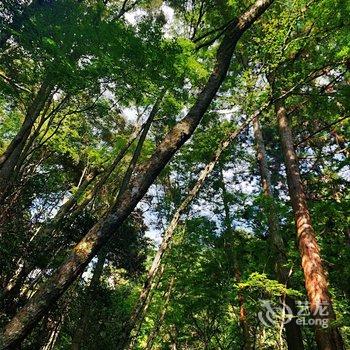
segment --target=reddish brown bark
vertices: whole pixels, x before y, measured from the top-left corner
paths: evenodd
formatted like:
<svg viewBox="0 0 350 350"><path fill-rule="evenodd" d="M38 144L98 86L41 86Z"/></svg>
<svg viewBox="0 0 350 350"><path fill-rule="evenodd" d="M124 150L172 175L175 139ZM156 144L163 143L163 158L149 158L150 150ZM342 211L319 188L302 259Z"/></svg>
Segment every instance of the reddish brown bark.
<svg viewBox="0 0 350 350"><path fill-rule="evenodd" d="M282 238L276 209L273 197L270 171L269 171L264 140L258 115L253 121L253 128L260 174L260 180L264 195L268 201L267 214L268 218L269 238L272 248L276 255L276 265L275 267L277 279L279 282L288 286L288 281L289 273L288 269L284 266L287 261L287 256L283 238ZM289 350L303 350L304 348L301 330L294 317L292 320L285 325L287 345ZM294 316L297 312L296 305L294 299L288 296L284 297L286 305L292 310Z"/></svg>
<svg viewBox="0 0 350 350"><path fill-rule="evenodd" d="M242 293L238 293L239 311L239 323L242 330L243 340L242 350L249 350L253 349L253 345L251 341L252 339L251 329L250 328L247 317L247 313L246 309L244 305L244 297ZM237 279L237 283L241 280Z"/></svg>
<svg viewBox="0 0 350 350"><path fill-rule="evenodd" d="M319 324L315 326L316 332L316 340L319 350L343 350L344 346L342 340L339 330L330 324L335 320L335 316L332 305L332 301L329 294L327 277L321 259L319 247L317 242L312 224L304 190L301 180L297 156L293 146L293 139L285 108L280 104L276 104L276 111L286 169L288 186L295 219L298 243L301 256L306 288L311 312L314 316L315 322ZM329 327L323 328L319 325L325 320L329 322ZM321 311L323 306L326 315L323 315Z"/></svg>

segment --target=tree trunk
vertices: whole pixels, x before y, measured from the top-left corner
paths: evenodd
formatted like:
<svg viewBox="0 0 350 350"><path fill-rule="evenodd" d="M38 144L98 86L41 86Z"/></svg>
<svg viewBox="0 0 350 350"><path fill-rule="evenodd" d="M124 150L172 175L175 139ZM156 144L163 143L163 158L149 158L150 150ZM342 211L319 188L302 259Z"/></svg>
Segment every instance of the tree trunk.
<svg viewBox="0 0 350 350"><path fill-rule="evenodd" d="M253 125L254 137L256 145L257 156L259 167L260 176L263 193L267 200L267 208L266 213L268 218L269 238L272 248L276 255L276 267L275 267L277 279L279 282L288 286L288 282L289 272L284 265L287 261L286 249L282 238L276 209L272 191L271 176L268 165L264 141L258 115L253 121ZM289 350L303 350L304 348L301 330L294 317L285 326L287 345ZM289 308L293 311L293 315L297 314L296 305L294 299L288 296L284 296L284 301Z"/></svg>
<svg viewBox="0 0 350 350"><path fill-rule="evenodd" d="M275 105L279 129L286 169L288 186L295 219L296 229L299 248L301 256L307 294L309 302L309 307L316 324L316 340L319 350L343 350L344 346L339 329L329 324L328 328L321 328L322 322L331 322L335 320L335 315L328 289L328 280L322 262L318 245L313 228L305 194L301 180L297 156L293 144L293 139L285 108L279 103Z"/></svg>
<svg viewBox="0 0 350 350"><path fill-rule="evenodd" d="M98 259L88 288L87 288L83 311L81 313L81 317L73 336L71 347L72 350L79 350L82 348L82 344L84 340L87 329L87 323L88 321L90 308L93 302L94 297L92 296L97 289L100 282L101 277L103 273L103 270L106 259L107 253L106 249L103 249L98 255Z"/></svg>
<svg viewBox="0 0 350 350"><path fill-rule="evenodd" d="M148 273L144 286L142 290L137 304L134 309L129 321L124 332L126 337L121 339L121 344L119 344L119 349L124 349L130 341L130 335L138 320L144 312L144 309L148 302L147 300L153 288L157 274L161 265L162 258L170 245L176 228L182 215L187 209L191 202L195 198L202 187L206 178L211 172L218 161L221 155L238 135L248 126L251 119L249 117L239 129L232 132L220 143L218 148L214 153L211 160L200 173L197 181L183 201L181 203L175 212L165 232L162 240ZM260 109L259 111L255 113L260 113Z"/></svg>
<svg viewBox="0 0 350 350"><path fill-rule="evenodd" d="M95 255L114 234L140 201L159 174L177 151L192 135L219 89L226 76L236 44L245 31L260 17L274 0L258 0L254 5L234 22L228 29L218 49L215 67L206 85L198 97L195 103L186 116L174 126L172 130L166 135L146 164L135 169L136 176L131 180L129 186L106 218L94 226L87 234L75 247L68 258L38 292L8 324L3 331L3 348L9 348L20 342L31 330L52 305L56 301L84 270L87 265Z"/></svg>
<svg viewBox="0 0 350 350"><path fill-rule="evenodd" d="M42 346L40 350L53 350L56 343L62 326L64 321L64 312L55 323L53 328L50 333L50 335L47 342L44 346Z"/></svg>
<svg viewBox="0 0 350 350"><path fill-rule="evenodd" d="M254 349L252 342L251 343L252 336L249 324L247 318L247 313L246 309L244 305L244 297L242 293L238 293L239 311L239 323L242 331L243 339L243 344L241 349L244 350L250 350ZM236 281L239 282L240 280L240 276L239 277L236 273Z"/></svg>
<svg viewBox="0 0 350 350"><path fill-rule="evenodd" d="M165 265L164 264L159 267L157 276L154 279L150 288L150 292L144 303L140 312L138 316L133 325L133 329L130 330L128 327L129 323L127 323L125 328L123 329L123 333L117 346L117 350L130 350L134 348L137 344L137 339L140 333L141 329L143 323L149 307L152 301L153 295L152 291L157 290L160 284L161 284L163 273L165 269ZM135 307L133 311L134 313Z"/></svg>
<svg viewBox="0 0 350 350"><path fill-rule="evenodd" d="M57 234L55 234L57 224L64 218L68 216L72 219L78 215L90 202L98 193L109 177L124 157L126 153L146 123L143 125L136 128L129 138L126 144L120 150L111 165L103 172L91 191L88 191L88 187L91 187L91 183L96 179L97 174L94 172L86 176L75 194L70 197L58 210L54 218L51 219L49 225L40 227L38 231L32 237L26 250L29 251L33 250L37 244L34 238L46 235L51 234L53 239L49 242L52 243L44 249L50 253L57 242ZM18 278L16 272L4 289L4 297L6 297L13 288L13 286L21 282L17 282ZM30 273L35 266L21 257L16 264L19 270L21 269L21 265L25 264L26 268L26 276ZM79 199L85 194L85 198L82 202L78 204Z"/></svg>
<svg viewBox="0 0 350 350"><path fill-rule="evenodd" d="M172 277L170 281L166 291L163 297L165 300L160 315L150 333L147 339L147 344L146 342L145 350L151 350L153 346L154 341L156 338L158 334L164 320L167 310L170 299L170 298L174 283L174 277Z"/></svg>
<svg viewBox="0 0 350 350"><path fill-rule="evenodd" d="M231 243L234 238L234 231L232 227L232 219L230 213L230 209L229 204L227 200L227 191L223 175L222 168L220 168L219 177L219 185L221 189L222 193L222 201L224 208L224 223L226 228L225 232L224 243L224 249L227 245L228 249L232 246ZM237 296L239 308L239 324L241 328L241 332L243 341L241 348L243 350L253 350L253 345L251 342L251 328L248 322L247 317L247 312L244 303L244 297L242 293L238 290ZM228 261L232 262L230 258L232 258L233 263L230 263L229 271L231 275L235 278L235 282L237 283L241 282L241 273L240 269L238 265L238 257L234 251L232 255L232 248L227 251L228 257Z"/></svg>
<svg viewBox="0 0 350 350"><path fill-rule="evenodd" d="M5 287L2 293L1 298L2 299L1 306L1 311L9 317L15 315L18 308L18 303L20 299L20 295L22 286L30 271L26 263L21 259L17 267L17 271L13 277Z"/></svg>
<svg viewBox="0 0 350 350"><path fill-rule="evenodd" d="M0 203L3 202L11 188L17 177L15 173L20 170L15 168L22 155L22 152L31 133L33 126L46 104L50 98L52 87L44 81L32 103L28 109L23 123L20 129L5 151L0 157Z"/></svg>
<svg viewBox="0 0 350 350"><path fill-rule="evenodd" d="M145 124L139 139L135 150L132 158L124 176L118 193L117 202L125 191L128 185L133 173L135 169L142 150L143 145L149 130L157 113L158 113L159 107L165 93L165 91L163 91L156 101Z"/></svg>

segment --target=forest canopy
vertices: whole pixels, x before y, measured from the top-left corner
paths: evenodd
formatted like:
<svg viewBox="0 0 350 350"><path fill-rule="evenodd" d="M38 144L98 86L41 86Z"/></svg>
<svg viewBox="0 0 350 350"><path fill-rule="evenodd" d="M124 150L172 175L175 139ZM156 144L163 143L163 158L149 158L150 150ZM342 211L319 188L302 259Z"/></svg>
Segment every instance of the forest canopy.
<svg viewBox="0 0 350 350"><path fill-rule="evenodd" d="M141 349L184 350L344 350L350 347L350 2L346 0L223 0L2 0L0 10L0 349L43 350Z"/></svg>

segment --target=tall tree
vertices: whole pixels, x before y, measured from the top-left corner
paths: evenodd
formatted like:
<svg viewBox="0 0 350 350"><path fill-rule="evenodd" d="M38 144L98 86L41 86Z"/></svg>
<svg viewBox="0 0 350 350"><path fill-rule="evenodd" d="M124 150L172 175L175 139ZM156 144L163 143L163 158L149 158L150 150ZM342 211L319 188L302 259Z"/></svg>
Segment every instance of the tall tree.
<svg viewBox="0 0 350 350"><path fill-rule="evenodd" d="M268 219L268 223L271 246L276 255L276 273L278 281L283 284L288 285L289 273L289 269L285 266L287 262L287 258L285 245L281 235L281 231L277 214L277 209L274 201L272 188L271 177L268 165L265 145L258 115L253 121L253 128L255 141L256 145L257 157L259 168L261 185L267 202L266 211ZM299 325L297 325L295 317L297 313L297 309L294 299L287 295L281 297L284 298L286 304L293 313L294 317L285 325L288 349L300 350L304 349L303 340L301 330Z"/></svg>
<svg viewBox="0 0 350 350"><path fill-rule="evenodd" d="M281 104L276 104L276 114L278 119L278 123L286 169L289 191L294 214L298 243L300 251L305 280L305 286L308 296L310 311L315 319L316 339L319 350L327 350L344 349L342 338L338 328L331 323L335 320L335 314L333 308L332 301L329 293L327 276L322 261L319 248L313 227L300 174L297 156L294 149L293 137L289 124L285 107ZM325 327L321 327L324 320L330 323Z"/></svg>
<svg viewBox="0 0 350 350"><path fill-rule="evenodd" d="M217 52L217 60L213 71L205 87L198 96L197 100L186 116L173 128L159 145L147 165L136 169L137 178L133 179L125 192L104 221L94 226L89 232L76 246L71 255L58 270L51 279L29 302L13 319L6 327L3 333L3 347L8 348L22 340L39 320L46 311L64 292L67 288L80 274L92 258L99 250L131 212L164 167L175 153L193 133L217 92L226 76L236 44L243 34L264 12L272 2L271 0L258 0L255 4L230 25L226 31Z"/></svg>

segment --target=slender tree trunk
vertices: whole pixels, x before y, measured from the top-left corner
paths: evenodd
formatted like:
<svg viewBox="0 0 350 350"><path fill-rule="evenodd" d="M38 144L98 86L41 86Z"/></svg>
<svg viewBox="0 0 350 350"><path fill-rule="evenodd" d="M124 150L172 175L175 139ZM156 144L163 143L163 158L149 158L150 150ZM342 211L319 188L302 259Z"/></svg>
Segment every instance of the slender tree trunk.
<svg viewBox="0 0 350 350"><path fill-rule="evenodd" d="M276 267L275 267L277 279L282 284L288 285L289 271L284 265L287 261L287 256L285 247L281 233L275 204L272 191L271 176L268 166L264 140L258 115L253 121L253 128L258 160L261 183L263 193L267 200L267 207L266 213L268 218L269 238L272 248L276 255ZM304 348L301 330L299 325L296 323L296 319L292 318L285 326L287 345L289 350L303 350ZM286 295L284 297L284 301L289 308L293 311L293 315L297 314L296 305L294 299Z"/></svg>
<svg viewBox="0 0 350 350"><path fill-rule="evenodd" d="M251 343L251 339L252 337L248 321L247 320L247 314L246 309L244 305L244 298L243 296L240 292L238 296L239 308L239 323L242 330L243 338L243 343L242 350L249 350L253 349L253 344Z"/></svg>
<svg viewBox="0 0 350 350"><path fill-rule="evenodd" d="M155 256L149 271L142 291L138 302L134 309L129 321L124 330L124 338L122 338L119 345L119 349L123 349L127 347L130 341L130 337L131 333L142 314L148 298L154 284L154 281L158 273L164 255L171 243L176 228L182 215L187 209L191 202L195 198L202 187L206 178L211 172L218 161L221 155L238 135L248 126L251 119L248 118L239 129L230 133L219 145L217 149L214 153L211 160L200 173L197 181L183 201L181 203L175 212L165 232L161 243ZM260 113L260 109L259 111L255 113Z"/></svg>
<svg viewBox="0 0 350 350"><path fill-rule="evenodd" d="M46 283L8 324L4 329L2 339L3 344L2 348L9 348L20 342L33 328L52 305L56 301L84 270L87 265L95 255L113 235L133 210L166 165L180 148L192 135L219 89L226 76L236 44L245 31L260 17L274 0L259 0L251 7L229 27L218 49L215 67L206 85L198 97L195 103L186 116L174 126L172 130L166 135L146 164L138 166L135 170L136 176L131 180L127 189L105 219L94 226L87 234L75 247L68 258Z"/></svg>
<svg viewBox="0 0 350 350"><path fill-rule="evenodd" d="M157 290L161 282L162 277L165 269L165 265L164 264L160 266L158 271L157 278L154 279L152 284L150 288L150 292L148 296L144 302L142 309L136 321L132 330L130 331L127 324L123 331L124 331L120 339L127 341L126 346L122 345L122 341L118 343L118 349L123 350L130 350L134 348L137 344L137 338L140 333L141 329L143 323L149 307L151 304L153 296L153 291Z"/></svg>
<svg viewBox="0 0 350 350"><path fill-rule="evenodd" d="M16 169L18 173L22 172L28 157L30 153L33 149L31 149L36 139L39 135L43 126L49 115L51 115L51 119L59 109L53 108L53 111L49 113L48 112L51 105L51 99L53 95L51 92L47 99L47 102L39 113L41 117L36 119L36 123L34 131L30 133L30 135L27 139L19 157L16 163ZM64 104L65 98L63 98L63 102L58 105L62 107Z"/></svg>
<svg viewBox="0 0 350 350"><path fill-rule="evenodd" d="M145 350L151 350L153 346L155 340L158 334L164 320L170 300L171 293L173 289L174 281L174 277L172 277L170 281L166 291L163 297L165 299L164 303L162 307L162 311L157 319L155 324L150 333L147 339L147 344L146 342Z"/></svg>
<svg viewBox="0 0 350 350"><path fill-rule="evenodd" d="M23 124L17 134L4 152L0 157L0 203L5 199L13 184L16 178L16 166L22 155L22 152L30 135L34 125L41 112L50 98L52 87L44 81L41 86L35 98L27 111Z"/></svg>
<svg viewBox="0 0 350 350"><path fill-rule="evenodd" d="M224 247L228 246L230 249L231 245L230 243L234 238L234 232L232 226L232 220L231 218L229 204L227 200L227 191L221 167L219 175L220 176L219 183L222 193L222 201L224 208L224 220L226 228L225 233ZM243 343L241 349L244 350L252 350L253 346L251 342L251 328L248 322L247 317L247 312L244 303L244 297L242 293L238 291L239 317L239 322L241 329L242 333ZM232 254L231 248L228 252L228 261L234 260L230 267L230 273L235 279L236 283L239 283L241 280L241 273L240 269L238 265L238 256L234 253Z"/></svg>
<svg viewBox="0 0 350 350"><path fill-rule="evenodd" d="M156 101L145 124L141 134L135 150L132 158L124 176L117 197L117 202L125 191L131 179L133 173L135 169L139 158L141 154L142 148L150 128L157 113L158 113L159 107L165 93L165 91L163 91Z"/></svg>
<svg viewBox="0 0 350 350"><path fill-rule="evenodd" d="M30 270L23 260L21 260L18 266L18 272L16 271L15 275L6 286L3 291L1 297L2 301L1 310L9 317L14 316L18 308L18 303L20 296L22 286L30 271Z"/></svg>
<svg viewBox="0 0 350 350"><path fill-rule="evenodd" d="M289 192L294 213L298 243L302 261L302 265L305 281L305 285L308 297L310 310L316 323L316 340L319 350L343 350L344 346L339 329L331 325L326 328L321 328L322 322L331 322L335 320L335 314L332 305L332 301L329 294L327 277L322 262L318 245L313 228L305 194L300 175L297 156L293 144L293 139L285 108L280 103L276 103L276 111L279 129L286 169Z"/></svg>
<svg viewBox="0 0 350 350"><path fill-rule="evenodd" d="M96 196L111 174L119 164L134 141L139 133L144 127L145 124L135 129L129 138L125 146L121 148L111 165L103 172L91 191L87 191L88 188L95 179L97 174L93 173L88 175L81 184L76 194L72 195L60 208L57 212L55 216L50 222L49 227L45 226L41 227L30 240L27 250L31 252L31 247L36 247L35 238L44 235L51 234L54 239L55 235L55 226L64 218L69 215L72 218L76 217L91 201ZM18 278L22 276L15 273L5 288L4 297L10 300L17 296L12 291L14 287L21 283ZM26 276L34 268L33 264L27 261L26 262L23 258L18 260L17 264L18 270L24 272L24 268L20 266L25 264ZM85 194L85 199L80 203L78 204L79 199ZM51 243L51 248L47 246L46 251L52 251L52 245ZM55 244L55 240L49 242Z"/></svg>
<svg viewBox="0 0 350 350"><path fill-rule="evenodd" d="M56 343L62 326L64 321L64 318L65 314L63 313L55 323L55 324L50 334L49 338L47 342L44 346L42 346L40 350L53 350Z"/></svg>
<svg viewBox="0 0 350 350"><path fill-rule="evenodd" d="M75 332L73 336L71 347L72 350L81 350L83 342L86 334L90 308L93 302L94 294L96 291L100 282L101 277L103 273L103 270L106 259L107 254L107 250L103 249L98 255L98 259L87 291L83 308L81 315L80 321L79 321Z"/></svg>
<svg viewBox="0 0 350 350"><path fill-rule="evenodd" d="M0 157L0 174L4 174L3 173L10 165L5 166L5 164L13 162L13 154L18 155L23 148L26 140L29 136L32 128L40 113L44 107L50 95L51 91L51 86L45 82L43 82L36 96L26 112L26 116L20 129L5 151Z"/></svg>

